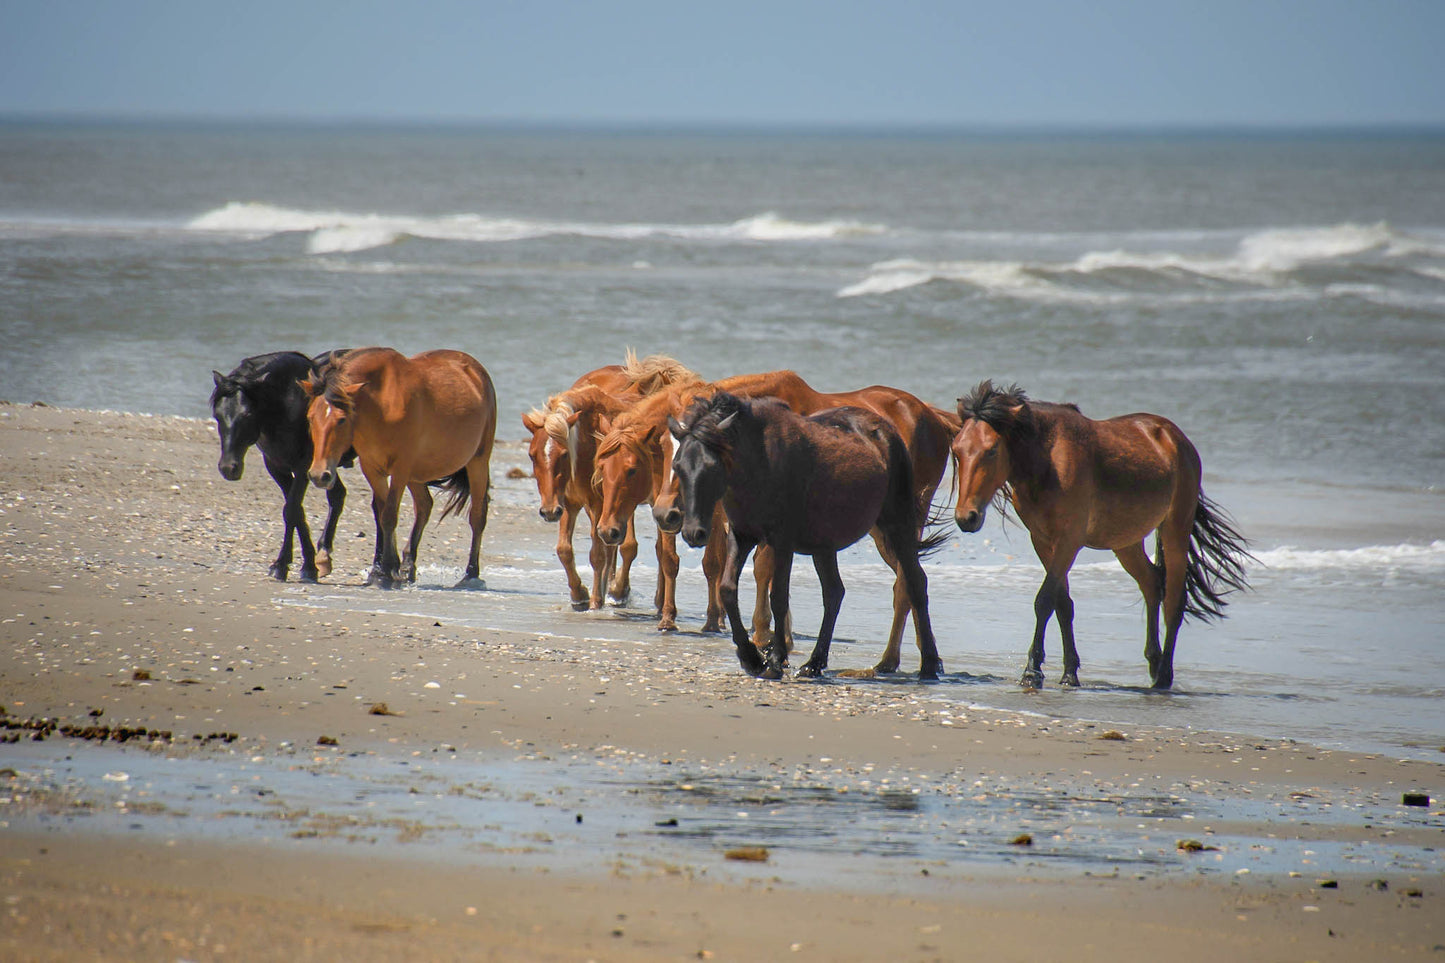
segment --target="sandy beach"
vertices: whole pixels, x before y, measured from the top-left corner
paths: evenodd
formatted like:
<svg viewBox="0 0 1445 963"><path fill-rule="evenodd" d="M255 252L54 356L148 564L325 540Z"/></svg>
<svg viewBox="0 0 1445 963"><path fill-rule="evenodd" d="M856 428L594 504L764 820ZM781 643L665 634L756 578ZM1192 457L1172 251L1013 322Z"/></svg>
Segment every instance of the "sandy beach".
<svg viewBox="0 0 1445 963"><path fill-rule="evenodd" d="M329 589L267 579L279 534L279 495L253 452L238 484L218 477L214 428L203 420L7 405L0 410L0 895L0 959L1007 960L1349 960L1438 959L1445 951L1444 764L1314 748L1280 732L1242 736L1164 729L1121 731L1092 723L939 705L915 697L920 683L763 682L718 665L727 641L689 631L628 645L609 640L607 620L566 613L560 572L541 587L558 605L533 631L479 633L431 616L355 612L319 604ZM354 471L332 582L355 592L371 541L365 484ZM500 499L482 544L482 575L519 540L555 537L530 508ZM429 528L423 553L460 559L466 526L454 519ZM520 445L502 444L492 466L496 483L527 462ZM324 501L313 493L307 504L314 525Z"/></svg>

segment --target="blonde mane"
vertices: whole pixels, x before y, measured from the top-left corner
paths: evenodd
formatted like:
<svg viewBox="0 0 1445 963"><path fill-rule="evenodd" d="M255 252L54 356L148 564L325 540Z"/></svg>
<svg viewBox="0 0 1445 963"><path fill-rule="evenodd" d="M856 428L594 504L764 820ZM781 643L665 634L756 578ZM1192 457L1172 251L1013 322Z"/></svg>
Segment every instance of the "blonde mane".
<svg viewBox="0 0 1445 963"><path fill-rule="evenodd" d="M649 396L670 386L702 381L700 376L670 356L659 354L650 355L640 360L633 349L628 348L623 372L627 379L625 390L632 390L643 396Z"/></svg>

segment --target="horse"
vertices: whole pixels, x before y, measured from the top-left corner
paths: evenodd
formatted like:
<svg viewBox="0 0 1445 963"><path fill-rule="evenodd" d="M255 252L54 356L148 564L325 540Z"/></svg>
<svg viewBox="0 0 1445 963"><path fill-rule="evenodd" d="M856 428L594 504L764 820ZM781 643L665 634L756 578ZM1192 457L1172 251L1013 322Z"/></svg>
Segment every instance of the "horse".
<svg viewBox="0 0 1445 963"><path fill-rule="evenodd" d="M1050 615L1057 617L1065 656L1061 685L1078 686L1079 661L1073 633L1073 605L1067 576L1081 547L1111 550L1138 586L1146 605L1146 656L1154 689L1170 689L1178 631L1185 616L1207 621L1222 617L1227 593L1248 588L1243 563L1254 558L1230 518L1202 492L1202 462L1194 445L1172 421L1154 414L1136 413L1101 421L1086 418L1075 405L1034 402L1016 385L1000 389L985 379L957 403L962 427L952 446L958 493L954 521L963 532L978 532L991 502L1005 512L1010 502L1026 528L1046 574L1034 602L1035 630L1020 684L1034 689L1043 685L1044 635ZM1156 559L1150 561L1144 542L1150 531L1156 532ZM1162 650L1159 638L1161 595L1165 629Z"/></svg>
<svg viewBox="0 0 1445 963"><path fill-rule="evenodd" d="M302 383L310 401L307 413L314 454L308 475L315 486L328 489L336 484L340 455L353 447L371 489L378 545L368 583L390 588L402 581L415 582L417 550L433 506L429 482L451 493L441 517L467 509L472 535L465 575L458 587L478 582L480 542L486 525L490 496L490 459L495 438L497 403L491 376L476 359L458 350L433 350L407 358L391 348L375 347L352 351L310 374ZM398 558L395 531L403 489L411 492L416 515L404 557Z"/></svg>
<svg viewBox="0 0 1445 963"><path fill-rule="evenodd" d="M922 536L923 523L931 518L931 502L949 461L949 446L959 427L955 417L900 389L877 384L849 392L823 393L815 390L793 370L728 377L710 385L683 386L674 400L674 416L680 405L718 390L749 399L764 396L778 397L803 416L833 407L852 406L869 410L889 421L902 437L912 461ZM873 671L879 673L896 672L901 660L901 641L910 609L905 584L884 540L875 535L875 543L884 560L895 570L894 613L885 650ZM755 563L755 574L760 586L753 618L755 640L761 645L767 645L769 621L765 587L771 567L770 553L761 550ZM683 511L677 503L678 487L667 479L653 500L654 516L660 531L677 531ZM661 426L648 423L636 432L664 442ZM787 635L787 625L780 630Z"/></svg>
<svg viewBox="0 0 1445 963"><path fill-rule="evenodd" d="M523 415L523 426L532 436L528 449L541 502L539 512L544 520L559 522L557 553L567 578L573 609L601 608L603 582L614 572L606 593L618 604L624 604L630 592L629 573L636 551L635 533L623 548L620 566L616 563L621 538L610 544L600 538L597 525L597 500L591 479L597 432L618 409L680 381L695 381L698 377L674 359L664 355L651 355L640 360L629 348L624 366L605 366L581 376L568 391L549 399L546 408L535 408ZM586 508L591 524L592 548L589 555L594 575L594 588L589 595L576 570L572 543L578 512ZM582 399L581 389L594 387L615 401L604 414L583 413L573 404ZM657 603L661 604L662 587L660 574Z"/></svg>
<svg viewBox="0 0 1445 963"><path fill-rule="evenodd" d="M329 353L313 359L296 352L285 351L253 356L242 360L228 375L213 370L214 388L209 401L222 447L217 469L223 478L235 482L243 476L246 451L253 445L260 450L267 470L283 493L283 537L280 550L268 573L279 582L287 579L293 558L293 532L300 544L302 559L299 580L312 583L331 572L331 551L338 522L345 501L346 489L339 481L328 493L328 514L319 540L314 548L303 505L307 484L306 472L312 460L312 447L306 416L307 400L297 381L308 376L314 365L326 362ZM349 467L355 457L351 454L341 462Z"/></svg>
<svg viewBox="0 0 1445 963"><path fill-rule="evenodd" d="M669 415L669 430L677 443L673 462L683 501L682 536L694 548L707 543L715 506L721 500L729 523L728 553L720 588L740 663L750 675L781 679L788 652L781 632L775 633L767 650L759 650L745 630L738 607L738 579L742 565L755 546L763 542L774 550L774 571L769 590L774 625L786 625L792 562L796 552L811 555L822 587L824 614L814 650L797 675L819 677L826 667L832 635L844 594L836 553L877 529L905 584L906 599L913 611L922 655L919 678L936 680L942 668L928 613L927 580L919 558L941 545L945 532L920 539L924 521L916 496L912 461L901 436L888 420L859 407L833 408L804 417L776 398L744 399L722 391L692 403L681 422Z"/></svg>

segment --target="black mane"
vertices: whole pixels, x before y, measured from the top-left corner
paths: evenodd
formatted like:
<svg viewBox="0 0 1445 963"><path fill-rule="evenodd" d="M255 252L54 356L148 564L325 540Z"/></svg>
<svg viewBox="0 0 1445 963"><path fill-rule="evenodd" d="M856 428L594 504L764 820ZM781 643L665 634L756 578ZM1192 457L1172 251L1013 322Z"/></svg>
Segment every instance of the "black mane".
<svg viewBox="0 0 1445 963"><path fill-rule="evenodd" d="M732 443L727 431L719 424L729 417L745 410L748 402L727 392L718 391L711 398L699 398L692 403L685 413L682 422L686 429L688 436L713 451L726 452L731 451Z"/></svg>

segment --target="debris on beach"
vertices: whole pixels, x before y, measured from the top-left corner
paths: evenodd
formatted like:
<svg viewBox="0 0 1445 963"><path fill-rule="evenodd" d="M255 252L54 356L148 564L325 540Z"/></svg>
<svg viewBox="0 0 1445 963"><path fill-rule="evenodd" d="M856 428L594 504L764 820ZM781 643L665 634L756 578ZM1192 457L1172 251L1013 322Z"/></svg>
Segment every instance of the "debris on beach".
<svg viewBox="0 0 1445 963"><path fill-rule="evenodd" d="M1193 853L1198 852L1215 852L1219 851L1219 847L1207 844L1195 839L1181 839L1176 842L1176 849L1180 851Z"/></svg>
<svg viewBox="0 0 1445 963"><path fill-rule="evenodd" d="M378 702L371 705L367 712L372 715L389 716L400 716L403 714L391 710L386 702Z"/></svg>
<svg viewBox="0 0 1445 963"><path fill-rule="evenodd" d="M1406 806L1428 808L1431 803L1431 798L1428 793L1418 792L1405 792L1402 798L1402 804Z"/></svg>
<svg viewBox="0 0 1445 963"><path fill-rule="evenodd" d="M727 860L754 862L765 862L769 860L770 856L769 850L762 846L745 846L727 850L724 855Z"/></svg>
<svg viewBox="0 0 1445 963"><path fill-rule="evenodd" d="M1117 730L1111 729L1103 732L1097 738L1101 740L1110 741L1127 741L1127 736Z"/></svg>

